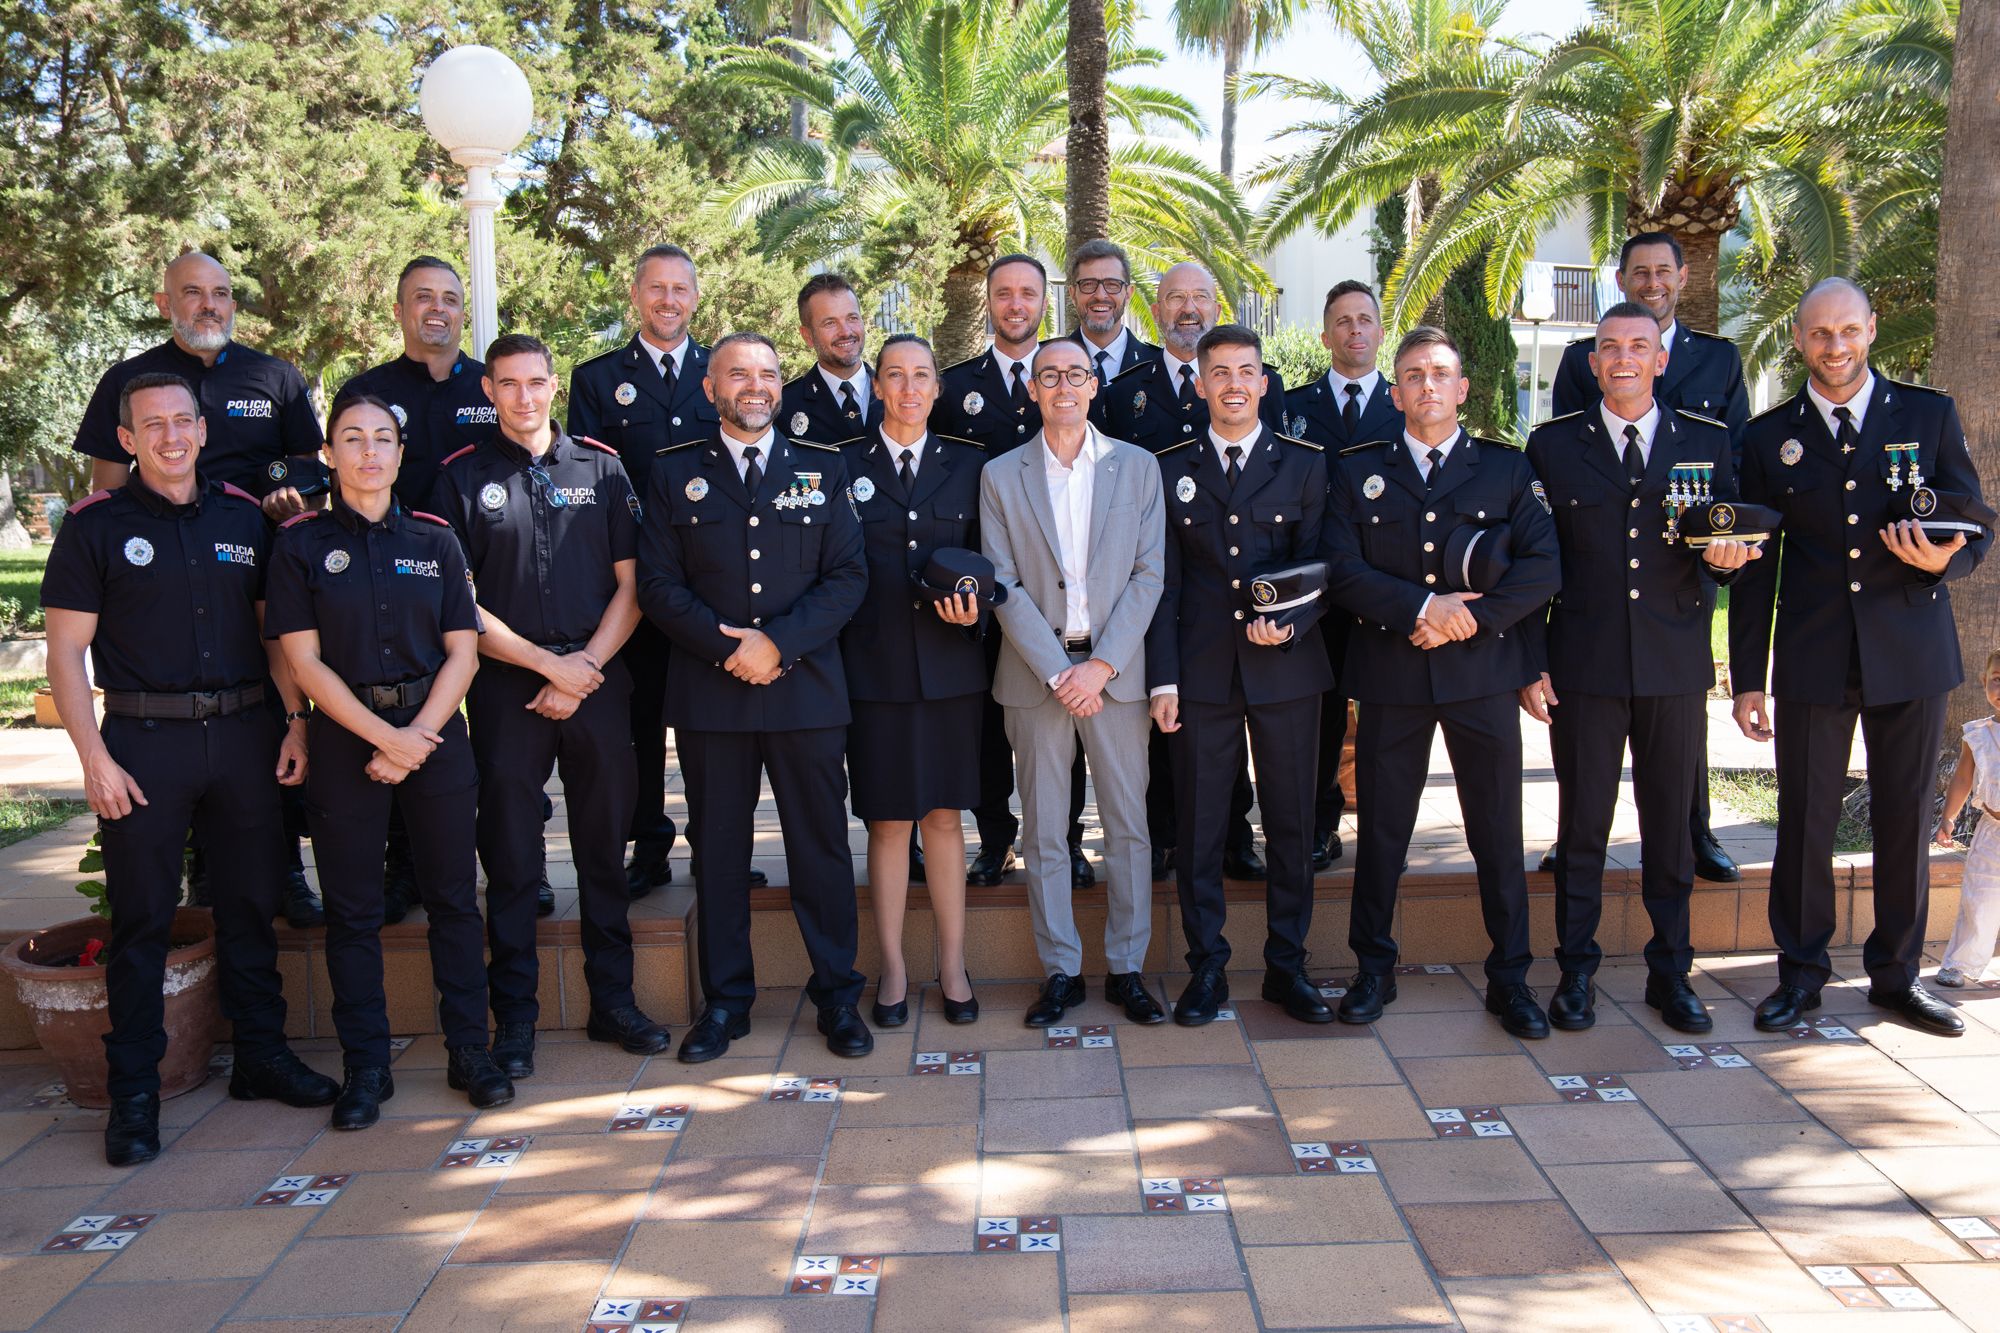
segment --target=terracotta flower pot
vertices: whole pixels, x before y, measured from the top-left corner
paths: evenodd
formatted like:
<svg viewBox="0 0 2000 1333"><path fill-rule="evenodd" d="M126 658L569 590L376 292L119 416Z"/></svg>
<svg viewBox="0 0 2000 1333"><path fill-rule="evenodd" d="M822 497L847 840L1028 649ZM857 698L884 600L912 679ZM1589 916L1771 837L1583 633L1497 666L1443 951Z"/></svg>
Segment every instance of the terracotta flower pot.
<svg viewBox="0 0 2000 1333"><path fill-rule="evenodd" d="M0 952L0 969L13 978L21 1004L30 1012L38 1041L59 1070L69 1098L81 1107L107 1107L107 1061L102 1039L111 1028L104 966L81 967L49 964L77 957L91 939L108 939L109 924L96 917L86 917L22 935ZM183 907L176 912L165 974L165 1018L168 1048L159 1068L162 1099L188 1092L204 1082L221 1022L213 921L208 910Z"/></svg>

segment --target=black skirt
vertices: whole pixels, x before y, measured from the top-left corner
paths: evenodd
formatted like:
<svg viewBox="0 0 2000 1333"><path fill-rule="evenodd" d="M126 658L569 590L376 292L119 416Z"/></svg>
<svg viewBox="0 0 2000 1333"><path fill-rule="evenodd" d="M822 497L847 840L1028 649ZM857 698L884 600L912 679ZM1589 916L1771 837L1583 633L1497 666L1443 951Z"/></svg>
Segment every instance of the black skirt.
<svg viewBox="0 0 2000 1333"><path fill-rule="evenodd" d="M915 821L937 809L970 809L979 799L978 763L984 694L976 693L938 700L889 703L854 700L848 736L847 759L853 814L864 821Z"/></svg>

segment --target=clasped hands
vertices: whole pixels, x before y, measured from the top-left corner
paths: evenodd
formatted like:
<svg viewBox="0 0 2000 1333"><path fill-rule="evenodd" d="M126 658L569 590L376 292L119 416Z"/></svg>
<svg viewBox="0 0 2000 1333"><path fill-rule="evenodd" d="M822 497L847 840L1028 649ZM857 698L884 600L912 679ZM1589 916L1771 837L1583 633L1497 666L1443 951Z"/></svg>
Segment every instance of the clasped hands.
<svg viewBox="0 0 2000 1333"><path fill-rule="evenodd" d="M546 682L525 707L541 716L553 720L563 720L572 716L585 698L602 685L604 678L600 662L587 650L563 655L548 653L548 662L538 667Z"/></svg>
<svg viewBox="0 0 2000 1333"><path fill-rule="evenodd" d="M1432 595L1408 640L1415 646L1428 650L1449 642L1463 641L1475 636L1480 628L1469 608L1469 603L1480 598L1479 592Z"/></svg>
<svg viewBox="0 0 2000 1333"><path fill-rule="evenodd" d="M370 780L390 785L399 784L425 762L442 741L441 733L413 722L394 731L372 754L365 771Z"/></svg>
<svg viewBox="0 0 2000 1333"><path fill-rule="evenodd" d="M1093 716L1101 711L1103 706L1102 691L1114 673L1108 663L1093 658L1065 669L1054 678L1053 693L1072 715L1080 718Z"/></svg>
<svg viewBox="0 0 2000 1333"><path fill-rule="evenodd" d="M784 674L781 653L777 646L761 629L736 627L722 623L718 628L723 634L739 641L738 646L721 665L733 676L746 683L759 686L770 684Z"/></svg>

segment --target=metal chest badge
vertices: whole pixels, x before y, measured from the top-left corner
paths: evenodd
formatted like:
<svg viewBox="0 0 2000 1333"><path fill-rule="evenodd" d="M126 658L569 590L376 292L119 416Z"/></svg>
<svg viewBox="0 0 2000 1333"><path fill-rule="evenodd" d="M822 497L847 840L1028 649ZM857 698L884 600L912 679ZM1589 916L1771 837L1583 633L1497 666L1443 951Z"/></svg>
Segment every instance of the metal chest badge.
<svg viewBox="0 0 2000 1333"><path fill-rule="evenodd" d="M1372 474L1364 480L1361 489L1363 496L1371 501L1380 498L1385 489L1385 482L1382 476L1378 474Z"/></svg>
<svg viewBox="0 0 2000 1333"><path fill-rule="evenodd" d="M390 411L397 421L399 428L408 426L408 414L401 404L390 404Z"/></svg>
<svg viewBox="0 0 2000 1333"><path fill-rule="evenodd" d="M1792 466L1797 464L1803 456L1803 445L1796 439L1788 439L1781 446L1779 452L1779 459L1785 466Z"/></svg>
<svg viewBox="0 0 2000 1333"><path fill-rule="evenodd" d="M684 487L684 493L688 500L698 502L704 499L709 492L709 485L705 478L697 476L689 480Z"/></svg>
<svg viewBox="0 0 2000 1333"><path fill-rule="evenodd" d="M136 536L127 540L123 548L123 554L127 561L134 566L143 567L151 563L154 557L154 548L146 538Z"/></svg>
<svg viewBox="0 0 2000 1333"><path fill-rule="evenodd" d="M876 492L876 487L871 477L861 476L856 479L852 487L853 496L856 501L864 503L872 499Z"/></svg>
<svg viewBox="0 0 2000 1333"><path fill-rule="evenodd" d="M486 511L497 511L505 506L507 499L506 489L499 482L489 482L482 487L479 496L479 502Z"/></svg>
<svg viewBox="0 0 2000 1333"><path fill-rule="evenodd" d="M1196 496L1197 488L1193 478L1184 475L1177 481L1175 494L1178 500L1183 503L1191 503Z"/></svg>
<svg viewBox="0 0 2000 1333"><path fill-rule="evenodd" d="M1141 390L1134 394L1131 403L1131 410L1135 417L1144 413L1148 399L1147 391Z"/></svg>
<svg viewBox="0 0 2000 1333"><path fill-rule="evenodd" d="M976 391L966 393L962 401L963 410L968 416L981 414L985 405L983 395Z"/></svg>
<svg viewBox="0 0 2000 1333"><path fill-rule="evenodd" d="M802 410L794 413L790 421L790 433L795 436L803 436L809 428L811 418Z"/></svg>
<svg viewBox="0 0 2000 1333"><path fill-rule="evenodd" d="M622 406L630 406L636 399L636 387L630 382L622 382L615 388L613 396L615 401Z"/></svg>
<svg viewBox="0 0 2000 1333"><path fill-rule="evenodd" d="M328 573L338 574L344 571L349 567L351 558L347 550L336 548L327 553L323 561L323 566Z"/></svg>

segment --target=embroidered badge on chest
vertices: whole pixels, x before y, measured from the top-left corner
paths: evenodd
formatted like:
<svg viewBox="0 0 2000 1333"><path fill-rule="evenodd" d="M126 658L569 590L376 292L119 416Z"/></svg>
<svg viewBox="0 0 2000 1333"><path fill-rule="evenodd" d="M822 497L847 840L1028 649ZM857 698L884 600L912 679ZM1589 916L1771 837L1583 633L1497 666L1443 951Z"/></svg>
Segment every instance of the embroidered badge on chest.
<svg viewBox="0 0 2000 1333"><path fill-rule="evenodd" d="M1142 390L1135 393L1131 401L1131 411L1136 416L1143 414L1149 397L1146 392Z"/></svg>
<svg viewBox="0 0 2000 1333"><path fill-rule="evenodd" d="M327 553L323 561L323 566L328 573L338 574L346 570L352 561L348 552L343 549L335 548Z"/></svg>
<svg viewBox="0 0 2000 1333"><path fill-rule="evenodd" d="M139 568L150 564L154 557L154 548L146 538L136 536L127 540L123 548L123 555L129 563Z"/></svg>
<svg viewBox="0 0 2000 1333"><path fill-rule="evenodd" d="M504 487L496 482L489 482L483 486L479 494L479 502L486 511L498 511L507 503L507 493Z"/></svg>

